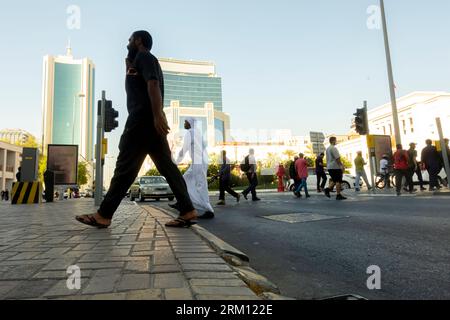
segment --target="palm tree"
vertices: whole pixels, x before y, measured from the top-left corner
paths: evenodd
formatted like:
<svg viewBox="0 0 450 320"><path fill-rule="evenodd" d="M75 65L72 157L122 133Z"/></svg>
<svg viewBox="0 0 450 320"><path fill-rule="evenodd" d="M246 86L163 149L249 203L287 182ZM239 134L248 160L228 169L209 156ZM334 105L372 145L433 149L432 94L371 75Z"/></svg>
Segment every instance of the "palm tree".
<svg viewBox="0 0 450 320"><path fill-rule="evenodd" d="M298 152L296 152L292 150L287 150L283 152L283 156L284 155L289 159L290 159L294 158L297 153Z"/></svg>

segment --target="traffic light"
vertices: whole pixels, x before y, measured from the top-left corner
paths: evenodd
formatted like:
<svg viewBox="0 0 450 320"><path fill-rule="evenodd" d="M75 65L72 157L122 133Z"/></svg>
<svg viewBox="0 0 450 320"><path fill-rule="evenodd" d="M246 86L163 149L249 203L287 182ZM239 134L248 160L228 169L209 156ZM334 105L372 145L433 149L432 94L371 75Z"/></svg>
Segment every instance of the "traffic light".
<svg viewBox="0 0 450 320"><path fill-rule="evenodd" d="M368 122L367 113L367 108L360 108L362 109L357 109L357 112L353 115L355 115L355 128L357 133L361 135L365 135L369 134Z"/></svg>
<svg viewBox="0 0 450 320"><path fill-rule="evenodd" d="M116 119L119 115L118 111L115 110L112 106L112 101L108 100L106 100L105 109L105 114L104 131L107 132L111 132L116 128L117 128L119 124L117 120Z"/></svg>

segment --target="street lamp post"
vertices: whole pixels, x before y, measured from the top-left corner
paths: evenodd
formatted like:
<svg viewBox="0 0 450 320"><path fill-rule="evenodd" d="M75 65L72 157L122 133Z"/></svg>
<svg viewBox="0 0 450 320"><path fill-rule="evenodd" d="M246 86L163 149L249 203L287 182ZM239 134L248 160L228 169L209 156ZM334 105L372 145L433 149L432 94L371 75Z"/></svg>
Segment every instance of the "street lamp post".
<svg viewBox="0 0 450 320"><path fill-rule="evenodd" d="M85 94L81 92L76 95L74 95L73 104L73 118L72 125L73 129L72 136L72 145L76 144L75 143L74 139L75 133L75 117L76 99L77 97L80 98L80 99L85 97Z"/></svg>
<svg viewBox="0 0 450 320"><path fill-rule="evenodd" d="M394 80L393 76L392 63L390 53L389 41L388 36L386 19L384 3L384 0L380 0L381 13L383 29L385 48L386 57L388 73L390 92L391 101L392 109L393 123L395 134L395 138L396 144L401 144L401 139L399 123L397 107Z"/></svg>

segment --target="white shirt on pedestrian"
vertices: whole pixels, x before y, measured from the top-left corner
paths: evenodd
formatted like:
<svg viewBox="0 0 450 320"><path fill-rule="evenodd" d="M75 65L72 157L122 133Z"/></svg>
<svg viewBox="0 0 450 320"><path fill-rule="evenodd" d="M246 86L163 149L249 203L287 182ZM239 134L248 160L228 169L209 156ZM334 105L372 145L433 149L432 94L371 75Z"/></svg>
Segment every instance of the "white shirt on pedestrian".
<svg viewBox="0 0 450 320"><path fill-rule="evenodd" d="M332 169L331 170L343 169L342 168L337 161L340 157L340 154L337 148L333 145L329 146L326 151L327 168L328 170Z"/></svg>

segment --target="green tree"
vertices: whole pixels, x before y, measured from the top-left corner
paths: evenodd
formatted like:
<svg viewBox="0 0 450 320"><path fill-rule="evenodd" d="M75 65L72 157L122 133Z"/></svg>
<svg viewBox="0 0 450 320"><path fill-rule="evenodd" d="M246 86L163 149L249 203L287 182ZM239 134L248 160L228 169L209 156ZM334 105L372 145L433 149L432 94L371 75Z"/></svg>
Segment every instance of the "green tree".
<svg viewBox="0 0 450 320"><path fill-rule="evenodd" d="M157 169L155 168L153 168L148 171L147 172L145 175L148 176L161 176L161 175Z"/></svg>
<svg viewBox="0 0 450 320"><path fill-rule="evenodd" d="M78 173L77 182L79 186L87 185L89 177L90 176L87 168L87 163L85 162L80 162L78 165Z"/></svg>
<svg viewBox="0 0 450 320"><path fill-rule="evenodd" d="M296 151L292 150L287 150L283 152L283 156L284 155L289 159L293 159L298 153Z"/></svg>
<svg viewBox="0 0 450 320"><path fill-rule="evenodd" d="M341 157L341 160L345 168L348 169L352 168L353 166L351 161L344 157Z"/></svg>

